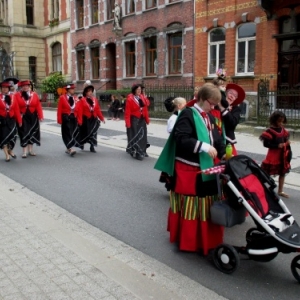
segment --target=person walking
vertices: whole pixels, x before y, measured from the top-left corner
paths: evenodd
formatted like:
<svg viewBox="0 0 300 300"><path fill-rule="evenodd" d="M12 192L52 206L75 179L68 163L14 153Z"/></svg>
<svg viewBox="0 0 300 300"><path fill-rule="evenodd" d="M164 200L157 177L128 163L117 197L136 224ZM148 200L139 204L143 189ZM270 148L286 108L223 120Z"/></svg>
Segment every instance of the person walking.
<svg viewBox="0 0 300 300"><path fill-rule="evenodd" d="M245 92L242 87L238 85L233 83L226 84L226 101L220 101L219 105L218 105L221 112L221 118L224 125L225 131L226 145L230 144L232 147L232 154L237 156L237 152L235 146L234 146L237 142L235 135L235 130L240 120L241 110L238 105L244 101L245 97Z"/></svg>
<svg viewBox="0 0 300 300"><path fill-rule="evenodd" d="M210 249L214 248L219 244L223 242L223 227L215 224L210 221L210 207L219 197L219 190L217 181L215 175L205 175L200 172L214 166L214 157L222 158L225 154L225 145L215 125L214 117L208 113L216 105L221 101L221 94L219 89L211 83L206 83L200 89L197 96L197 102L191 107L187 107L180 112L176 123L161 154L156 163L154 168L167 173L174 177L174 182L170 194L170 207L168 215L168 229L171 243L178 242L179 249L185 251L202 251L203 255L207 255Z"/></svg>
<svg viewBox="0 0 300 300"><path fill-rule="evenodd" d="M17 137L17 123L21 128L22 124L22 120L18 104L15 99L14 95L10 91L10 83L6 82L2 82L0 85L1 89L0 96L0 147L3 151L5 155L5 161L9 162L11 157L15 159L18 157L14 154L13 150L15 146Z"/></svg>
<svg viewBox="0 0 300 300"><path fill-rule="evenodd" d="M57 123L61 125L61 132L63 141L66 147L65 153L71 156L75 156L76 152L72 147L78 146L79 130L77 122L77 112L78 106L80 101L75 94L75 84L69 84L64 87L65 91L66 89L66 94L64 94L59 97L57 111Z"/></svg>
<svg viewBox="0 0 300 300"><path fill-rule="evenodd" d="M147 144L147 132L145 129L147 124L149 124L149 119L148 110L144 99L141 94L142 88L142 84L135 84L132 86L131 93L127 97L124 117L125 119L125 127L126 125L128 143L127 145L126 152L130 154L134 158L138 160L143 160L145 156Z"/></svg>
<svg viewBox="0 0 300 300"><path fill-rule="evenodd" d="M40 139L40 123L43 119L43 112L39 97L37 93L30 90L31 83L29 80L19 81L18 85L21 89L21 91L16 93L15 96L17 102L22 116L22 126L18 128L18 131L20 139L20 144L23 149L22 158L26 158L28 153L31 156L36 156L36 154L33 150L33 145L41 146Z"/></svg>
<svg viewBox="0 0 300 300"><path fill-rule="evenodd" d="M261 167L264 171L270 175L279 175L278 186L278 195L285 198L289 198L289 195L283 191L284 183L286 174L289 173L291 167L290 163L292 155L289 137L289 133L284 126L287 122L286 116L283 112L279 111L274 111L271 115L269 119L270 127L265 131L261 134L260 139L263 143L264 147L268 148L268 151L266 157L262 162Z"/></svg>
<svg viewBox="0 0 300 300"><path fill-rule="evenodd" d="M81 149L84 149L84 144L89 142L90 146L90 150L92 153L96 153L95 147L97 146L97 132L100 126L100 120L105 124L105 119L103 115L99 104L97 98L93 96L94 86L90 85L84 88L83 93L83 98L79 102L77 113L77 117L78 125L80 126L79 131L79 142Z"/></svg>

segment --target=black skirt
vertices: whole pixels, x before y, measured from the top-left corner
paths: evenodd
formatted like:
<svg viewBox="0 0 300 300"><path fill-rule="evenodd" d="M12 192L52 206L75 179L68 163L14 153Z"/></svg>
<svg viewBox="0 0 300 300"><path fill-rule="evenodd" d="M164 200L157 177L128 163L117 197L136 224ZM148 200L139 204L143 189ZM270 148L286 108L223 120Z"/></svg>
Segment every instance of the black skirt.
<svg viewBox="0 0 300 300"><path fill-rule="evenodd" d="M0 146L1 150L6 144L11 151L14 147L16 142L17 136L17 128L15 119L8 116L4 118L1 117L0 132Z"/></svg>
<svg viewBox="0 0 300 300"><path fill-rule="evenodd" d="M89 143L94 146L97 146L97 133L100 126L100 121L97 117L93 117L93 115L91 118L83 117L83 122L81 126L80 125L79 134L80 138L79 139L79 143L82 147L85 143Z"/></svg>
<svg viewBox="0 0 300 300"><path fill-rule="evenodd" d="M135 157L136 155L143 156L145 155L147 144L147 138L146 125L147 127L144 117L138 118L134 116L131 116L131 127L127 128L127 132L128 144L126 150L128 153Z"/></svg>
<svg viewBox="0 0 300 300"><path fill-rule="evenodd" d="M28 109L25 113L22 118L22 126L18 128L18 131L20 139L20 143L21 147L25 147L29 144L31 145L35 144L40 147L40 125L38 117L37 112L31 113Z"/></svg>
<svg viewBox="0 0 300 300"><path fill-rule="evenodd" d="M61 128L62 138L65 145L67 149L69 149L73 147L80 147L79 140L78 142L79 136L79 128L77 122L77 120L73 114L67 115L69 114L63 114L62 117L62 123Z"/></svg>

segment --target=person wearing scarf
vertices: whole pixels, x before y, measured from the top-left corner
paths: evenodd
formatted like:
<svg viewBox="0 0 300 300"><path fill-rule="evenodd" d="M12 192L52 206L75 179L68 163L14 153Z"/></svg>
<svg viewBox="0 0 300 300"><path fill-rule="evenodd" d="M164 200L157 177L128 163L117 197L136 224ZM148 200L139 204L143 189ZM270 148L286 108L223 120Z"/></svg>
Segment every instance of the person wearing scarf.
<svg viewBox="0 0 300 300"><path fill-rule="evenodd" d="M9 92L10 87L10 83L6 82L2 82L0 85L1 86L0 99L0 148L4 151L5 155L5 161L9 163L11 157L15 159L18 157L12 152L16 143L17 133L17 129L16 122L20 126L22 126L22 120L18 105L15 99L13 94Z"/></svg>
<svg viewBox="0 0 300 300"><path fill-rule="evenodd" d="M18 85L21 89L21 91L16 93L15 97L18 103L19 107L22 117L22 127L18 127L18 132L20 139L20 144L23 150L22 158L26 158L28 153L31 156L37 156L33 150L33 143L40 147L40 123L43 119L43 112L39 97L37 93L30 90L31 85L32 87L32 82L28 80L24 81L19 81Z"/></svg>
<svg viewBox="0 0 300 300"><path fill-rule="evenodd" d="M128 142L126 150L132 157L138 160L142 160L149 155L146 154L147 142L147 126L150 122L149 117L147 104L144 96L141 94L142 90L142 84L135 84L132 86L131 93L127 97L126 102L124 118L125 118L125 124L127 132L127 138Z"/></svg>
<svg viewBox="0 0 300 300"><path fill-rule="evenodd" d="M96 153L95 147L97 146L97 133L100 126L100 121L106 123L99 104L97 98L93 96L94 86L89 85L84 88L83 93L83 97L79 102L77 113L77 122L80 127L79 132L79 143L82 150L85 143L90 143L90 150L92 153Z"/></svg>
<svg viewBox="0 0 300 300"><path fill-rule="evenodd" d="M75 94L74 95L75 89L75 84L69 84L64 87L64 90L67 92L59 97L57 112L57 123L61 125L61 132L63 141L66 147L65 153L73 157L77 152L72 148L81 146L77 141L79 137L79 130L77 122L77 109L79 104L79 100Z"/></svg>
<svg viewBox="0 0 300 300"><path fill-rule="evenodd" d="M215 175L210 175L200 174L199 171L207 169L214 166L214 160L217 156L220 159L224 157L225 151L225 143L219 133L213 116L208 113L221 101L221 94L219 88L210 83L206 83L199 90L196 101L188 103L186 108L182 110L178 117L174 127L161 154L156 163L154 168L171 175L174 180L170 193L170 207L168 215L168 229L171 243L177 242L180 250L187 251L202 251L203 255L207 255L210 249L214 248L219 244L223 242L223 227L212 223L210 220L210 206L219 198L219 188Z"/></svg>

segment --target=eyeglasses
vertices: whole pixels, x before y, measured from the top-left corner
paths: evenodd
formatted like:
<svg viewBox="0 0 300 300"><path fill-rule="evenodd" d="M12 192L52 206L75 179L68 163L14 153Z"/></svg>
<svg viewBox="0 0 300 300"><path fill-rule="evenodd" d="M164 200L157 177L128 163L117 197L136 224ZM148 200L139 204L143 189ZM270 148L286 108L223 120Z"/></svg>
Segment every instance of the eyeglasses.
<svg viewBox="0 0 300 300"><path fill-rule="evenodd" d="M211 106L215 106L217 104L214 104L209 101L209 99L204 100L207 101L210 105Z"/></svg>

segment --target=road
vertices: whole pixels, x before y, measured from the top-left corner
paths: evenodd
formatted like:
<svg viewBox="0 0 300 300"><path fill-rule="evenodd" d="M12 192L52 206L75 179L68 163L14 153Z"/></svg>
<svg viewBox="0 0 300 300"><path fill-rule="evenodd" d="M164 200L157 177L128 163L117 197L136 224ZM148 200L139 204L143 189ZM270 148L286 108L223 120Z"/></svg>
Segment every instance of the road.
<svg viewBox="0 0 300 300"><path fill-rule="evenodd" d="M99 145L96 154L91 153L87 150L78 152L75 158L68 157L64 152L61 137L56 133L42 132L42 147L36 149L39 156L20 159L21 148L16 147L16 152L18 159L9 163L0 162L0 169L2 173L96 227L178 271L223 296L230 299L299 299L299 285L294 279L290 271L290 263L295 254L279 254L277 258L268 263L260 263L243 259L239 268L233 275L225 275L215 269L209 258L205 258L196 253L189 253L179 252L176 246L169 243L166 228L167 211L169 206L167 193L162 184L158 182L159 173L153 169L156 158L150 157L141 162L133 159L122 150ZM236 245L244 245L246 230L253 225L252 220L248 218L244 224L225 230L225 242ZM298 193L297 189L286 189L292 197L285 201L292 212L296 220L300 220ZM150 135L149 139L152 146L160 147L164 140ZM100 134L109 136L117 134L113 130L100 128ZM57 126L53 123L53 128Z"/></svg>

